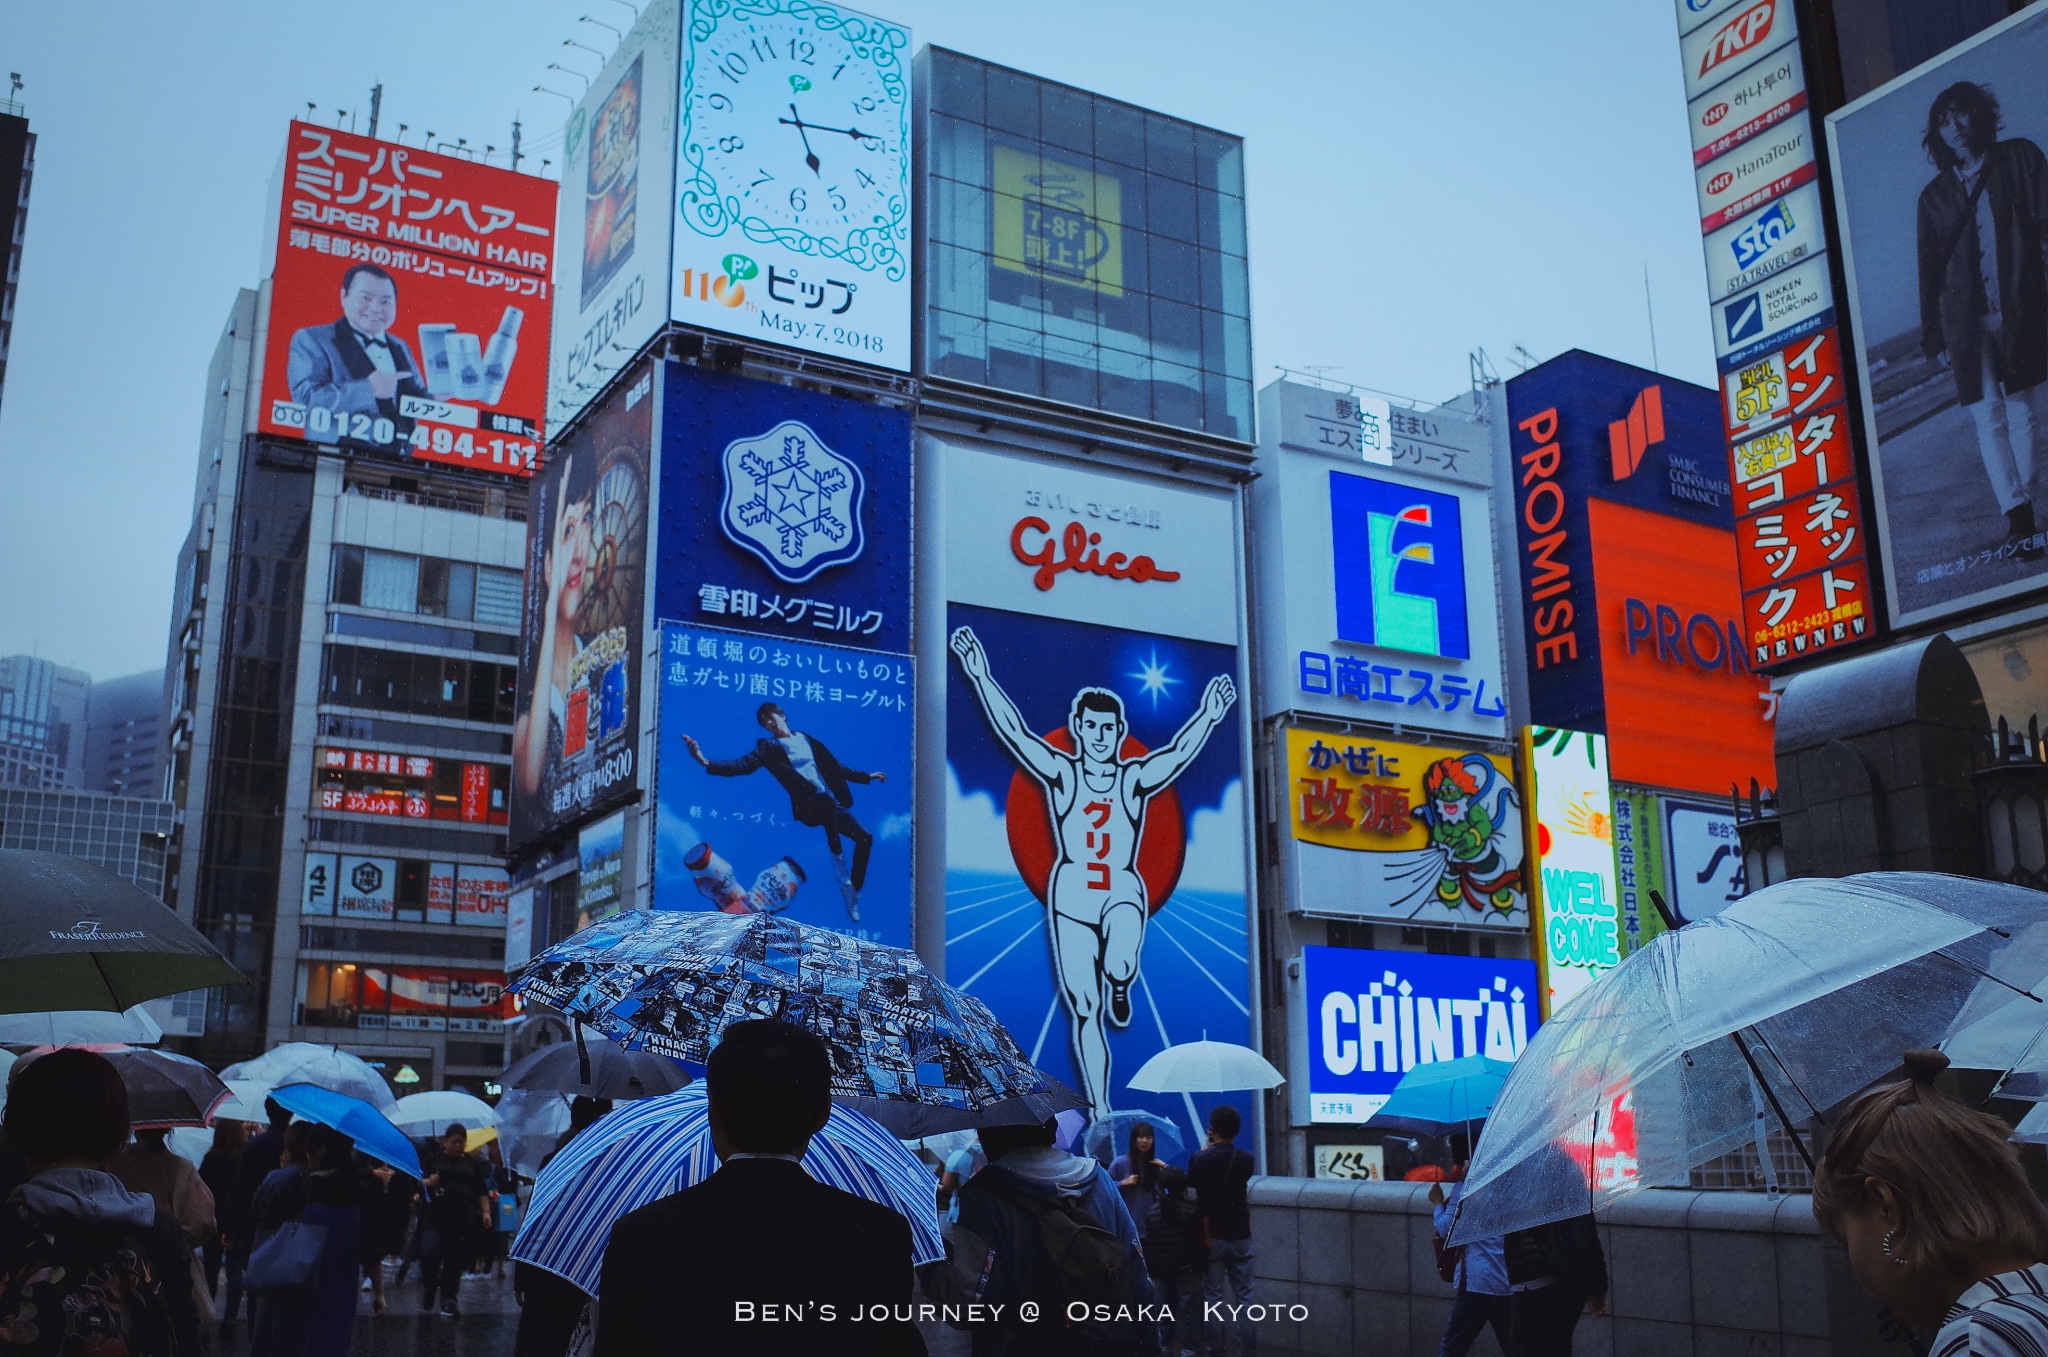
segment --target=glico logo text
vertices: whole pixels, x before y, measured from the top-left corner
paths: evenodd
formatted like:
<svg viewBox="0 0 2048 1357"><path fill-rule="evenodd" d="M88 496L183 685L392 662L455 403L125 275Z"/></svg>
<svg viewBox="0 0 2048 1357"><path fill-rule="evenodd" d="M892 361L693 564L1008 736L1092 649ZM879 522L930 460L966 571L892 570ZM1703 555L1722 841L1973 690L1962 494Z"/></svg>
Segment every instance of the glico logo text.
<svg viewBox="0 0 2048 1357"><path fill-rule="evenodd" d="M1181 578L1180 572L1160 568L1149 554L1130 555L1116 550L1105 557L1099 548L1103 538L1079 522L1069 522L1055 540L1049 522L1036 516L1027 516L1018 520L1010 533L1010 547L1014 557L1023 564L1036 567L1032 578L1037 590L1050 591L1060 573L1070 571L1141 583L1151 581L1173 582ZM1027 545L1027 534L1037 534L1035 543Z"/></svg>

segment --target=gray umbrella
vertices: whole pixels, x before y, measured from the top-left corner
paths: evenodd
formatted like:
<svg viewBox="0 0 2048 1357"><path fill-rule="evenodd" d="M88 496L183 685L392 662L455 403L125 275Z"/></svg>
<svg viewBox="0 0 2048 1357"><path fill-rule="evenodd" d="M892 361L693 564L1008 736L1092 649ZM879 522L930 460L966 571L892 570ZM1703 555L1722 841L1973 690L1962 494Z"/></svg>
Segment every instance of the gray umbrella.
<svg viewBox="0 0 2048 1357"><path fill-rule="evenodd" d="M679 1062L656 1053L626 1050L605 1039L583 1043L580 1032L578 1042L562 1042L538 1048L505 1071L502 1081L508 1090L540 1090L612 1100L633 1100L680 1091L691 1079Z"/></svg>
<svg viewBox="0 0 2048 1357"><path fill-rule="evenodd" d="M0 850L0 1013L95 1009L118 1012L149 999L207 987L249 983L210 943L155 897L110 871L77 858L52 853Z"/></svg>
<svg viewBox="0 0 2048 1357"><path fill-rule="evenodd" d="M230 1091L217 1074L196 1060L167 1051L116 1045L91 1046L115 1067L128 1091L131 1125L136 1130L209 1126L215 1110L230 1099ZM60 1046L34 1050L20 1061L23 1067Z"/></svg>

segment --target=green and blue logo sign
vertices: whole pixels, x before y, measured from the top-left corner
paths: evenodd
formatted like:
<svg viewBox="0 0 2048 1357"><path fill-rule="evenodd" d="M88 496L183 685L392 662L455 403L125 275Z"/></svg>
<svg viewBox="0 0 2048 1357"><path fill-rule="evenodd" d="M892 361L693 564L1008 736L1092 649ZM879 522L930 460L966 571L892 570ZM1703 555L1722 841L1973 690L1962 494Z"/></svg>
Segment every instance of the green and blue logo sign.
<svg viewBox="0 0 2048 1357"><path fill-rule="evenodd" d="M1454 495L1332 470L1329 479L1338 640L1454 659L1471 658L1460 503Z"/></svg>

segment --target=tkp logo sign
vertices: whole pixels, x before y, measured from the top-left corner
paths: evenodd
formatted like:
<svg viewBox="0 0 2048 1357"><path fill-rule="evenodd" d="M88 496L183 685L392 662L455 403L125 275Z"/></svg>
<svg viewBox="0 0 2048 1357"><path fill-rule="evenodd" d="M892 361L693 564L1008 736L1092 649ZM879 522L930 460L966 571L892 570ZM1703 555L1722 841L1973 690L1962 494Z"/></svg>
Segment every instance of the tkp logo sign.
<svg viewBox="0 0 2048 1357"><path fill-rule="evenodd" d="M1460 504L1454 495L1332 471L1329 478L1338 639L1445 658L1470 659Z"/></svg>
<svg viewBox="0 0 2048 1357"><path fill-rule="evenodd" d="M785 420L762 435L729 443L723 455L724 491L720 523L728 539L758 557L780 580L794 584L806 582L827 568L857 560L864 548L861 506L866 484L858 466L829 448L808 425Z"/></svg>
<svg viewBox="0 0 2048 1357"><path fill-rule="evenodd" d="M1702 56L1698 74L1702 79L1711 71L1755 49L1769 37L1773 29L1779 0L1761 0L1733 17L1713 34Z"/></svg>

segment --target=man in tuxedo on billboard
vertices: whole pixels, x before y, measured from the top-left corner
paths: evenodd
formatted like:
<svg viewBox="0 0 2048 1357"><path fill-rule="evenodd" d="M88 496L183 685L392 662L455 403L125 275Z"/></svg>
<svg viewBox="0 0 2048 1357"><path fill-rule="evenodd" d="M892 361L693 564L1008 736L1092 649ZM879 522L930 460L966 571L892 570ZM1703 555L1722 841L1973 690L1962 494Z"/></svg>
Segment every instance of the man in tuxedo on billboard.
<svg viewBox="0 0 2048 1357"><path fill-rule="evenodd" d="M342 316L330 324L306 327L292 334L286 375L294 402L310 408L324 408L338 415L364 415L399 420L398 397L429 395L410 349L391 329L397 310L396 282L384 268L357 263L344 272L340 296Z"/></svg>

